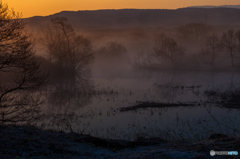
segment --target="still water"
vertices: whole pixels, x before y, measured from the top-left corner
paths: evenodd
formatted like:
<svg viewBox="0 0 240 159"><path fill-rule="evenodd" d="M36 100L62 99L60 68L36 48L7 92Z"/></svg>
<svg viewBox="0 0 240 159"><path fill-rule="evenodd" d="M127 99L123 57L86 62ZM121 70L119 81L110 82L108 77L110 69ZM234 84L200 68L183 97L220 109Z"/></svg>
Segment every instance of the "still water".
<svg viewBox="0 0 240 159"><path fill-rule="evenodd" d="M44 92L45 103L43 107L43 118L35 124L44 129L53 129L58 131L73 132L90 135L103 138L114 139L136 140L139 137L158 137L169 140L198 140L207 139L212 133L221 133L229 135L239 135L240 127L240 110L237 108L227 108L219 104L220 97L214 94L210 96L206 92L214 92L218 94L229 92L233 92L240 88L240 73L214 72L163 72L159 71L151 72L147 71L143 72L134 71L130 71L120 75L116 74L110 76L106 75L104 76L94 75L90 78L81 76L72 80L64 79L55 82L49 85ZM142 108L126 111L119 111L124 107L130 107L138 104L142 102L167 103L187 103L191 106L162 107L164 106Z"/></svg>

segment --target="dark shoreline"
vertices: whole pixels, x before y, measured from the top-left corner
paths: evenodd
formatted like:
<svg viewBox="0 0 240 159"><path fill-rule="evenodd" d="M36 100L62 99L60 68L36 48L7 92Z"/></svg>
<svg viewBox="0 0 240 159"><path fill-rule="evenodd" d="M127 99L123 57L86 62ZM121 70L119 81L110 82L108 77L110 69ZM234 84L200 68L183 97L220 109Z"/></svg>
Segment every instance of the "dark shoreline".
<svg viewBox="0 0 240 159"><path fill-rule="evenodd" d="M220 151L236 151L240 152L240 138L226 138L211 140L206 140L194 143L185 141L179 141L171 142L162 140L159 138L145 139L140 137L137 141L115 140L111 140L98 138L87 135L82 135L75 133L70 133L47 131L42 130L32 127L9 125L0 125L0 150L1 158L211 158L210 153L211 150ZM217 158L233 158L233 156L217 156Z"/></svg>

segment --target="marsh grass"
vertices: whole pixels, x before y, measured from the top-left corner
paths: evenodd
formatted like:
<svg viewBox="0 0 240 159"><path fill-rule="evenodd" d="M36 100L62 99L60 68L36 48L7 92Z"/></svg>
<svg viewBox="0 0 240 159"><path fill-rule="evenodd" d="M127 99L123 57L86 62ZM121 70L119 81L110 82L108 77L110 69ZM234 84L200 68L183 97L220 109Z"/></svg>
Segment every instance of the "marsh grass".
<svg viewBox="0 0 240 159"><path fill-rule="evenodd" d="M199 142L203 140L207 140L213 134L225 134L231 137L237 138L240 134L238 128L240 126L234 123L233 119L222 118L214 116L212 110L216 105L206 102L207 101L204 96L204 92L198 92L201 86L197 85L190 85L183 88L181 85L175 86L166 85L167 89L161 85L161 89L149 89L139 92L129 88L119 87L105 87L97 89L93 92L92 91L93 98L97 100L96 105L93 105L85 107L71 107L66 111L59 111L59 113L54 113L44 116L41 122L35 122L35 125L39 128L46 130L63 131L63 132L83 134L89 134L96 137L108 139L135 140L157 138L168 141L188 141ZM154 92L155 96L163 94L167 92L176 95L175 89L177 91L190 93L194 94L195 98L198 99L196 107L203 107L208 115L199 119L191 120L187 118L183 118L178 111L174 120L170 125L162 124L162 115L173 108L168 107L152 108L150 107L121 114L118 109L133 101L138 104L143 103L136 99L158 99L148 92ZM112 121L116 119L123 118L126 114L126 118L132 116L126 123L120 124L122 120ZM216 90L212 94L217 100L213 101L218 101L219 94ZM103 107L97 105L102 103L106 105ZM134 120L134 118L144 118L140 120ZM105 126L105 122L110 125L109 126ZM96 122L99 120L104 120L101 122ZM195 106L190 108L195 109ZM208 95L207 98L211 98ZM118 105L113 105L117 103Z"/></svg>
<svg viewBox="0 0 240 159"><path fill-rule="evenodd" d="M237 124L236 127L226 127L221 124L216 124L214 127L209 124L212 119L211 117L194 121L185 120L180 118L176 115L176 120L179 120L177 124L172 125L165 127L159 127L159 123L153 117L152 120L146 119L148 127L143 127L141 123L135 124L128 124L127 129L123 129L120 125L116 123L115 125L105 128L95 129L91 128L91 119L88 118L88 122L83 122L83 116L76 116L71 118L67 118L60 120L56 120L50 124L46 125L42 124L40 127L41 129L57 131L61 131L70 133L72 132L80 134L87 134L102 138L109 139L115 139L135 141L139 140L157 138L166 141L180 141L199 142L204 140L208 140L209 137L213 134L225 134L230 137L236 138L240 135L237 131ZM226 119L225 123L230 123L232 122ZM198 129L196 131L196 124Z"/></svg>

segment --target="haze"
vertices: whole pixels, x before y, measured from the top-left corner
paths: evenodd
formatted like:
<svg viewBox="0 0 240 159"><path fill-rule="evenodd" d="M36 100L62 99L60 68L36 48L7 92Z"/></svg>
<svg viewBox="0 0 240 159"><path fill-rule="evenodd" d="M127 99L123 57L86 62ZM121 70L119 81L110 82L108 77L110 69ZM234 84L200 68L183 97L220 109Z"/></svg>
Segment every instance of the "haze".
<svg viewBox="0 0 240 159"><path fill-rule="evenodd" d="M58 158L43 156L44 150L56 152L59 157L71 154L80 155L75 149L88 142L99 147L105 152L113 156L117 156L105 139L111 139L118 140L116 151L123 152L120 148L124 148L128 154L132 150L124 143L133 143L125 140L137 141L142 143L159 142L164 150L160 150L161 155L165 155L164 151L171 152L173 149L165 150L172 142L175 151L182 152L182 142L188 155L195 155L194 150L198 151L197 146L201 146L201 152L209 156L208 143L217 144L215 139L220 139L218 142L227 141L221 149L230 148L239 150L240 136L240 17L240 5L235 1L191 0L187 1L159 0L102 1L90 0L85 2L81 0L57 1L53 0L29 1L3 0L7 5L0 6L0 126L14 123L38 128L44 130L69 133L66 138L59 133L48 142L27 140L26 135L32 134L33 129L29 128L30 133L12 130L21 137L14 145L27 142L20 148L25 147L26 152L18 148L4 151L11 157L19 156L10 152L20 152L28 159L28 155L39 154L44 158ZM68 146L69 150L61 142L69 140L82 144L78 146ZM11 10L7 10L7 6L29 18L19 19ZM36 134L43 140L43 135L50 139L48 135L42 131ZM190 148L189 143L200 143L194 147ZM86 140L77 134L88 136ZM7 136L11 141L8 145L13 145L11 137ZM92 140L89 136L100 138ZM146 152L153 147L147 147ZM155 157L159 154L154 151Z"/></svg>
<svg viewBox="0 0 240 159"><path fill-rule="evenodd" d="M222 5L238 5L240 0L184 0L180 1L176 0L113 0L115 1L109 0L104 0L100 1L96 0L81 1L75 0L62 1L52 0L51 1L47 0L40 0L42 1L34 0L8 0L3 2L6 3L17 11L22 13L24 18L28 17L37 16L44 16L56 13L65 10L71 11L86 10L110 9L136 8L137 9L175 9L189 6L208 5L213 5L217 6Z"/></svg>

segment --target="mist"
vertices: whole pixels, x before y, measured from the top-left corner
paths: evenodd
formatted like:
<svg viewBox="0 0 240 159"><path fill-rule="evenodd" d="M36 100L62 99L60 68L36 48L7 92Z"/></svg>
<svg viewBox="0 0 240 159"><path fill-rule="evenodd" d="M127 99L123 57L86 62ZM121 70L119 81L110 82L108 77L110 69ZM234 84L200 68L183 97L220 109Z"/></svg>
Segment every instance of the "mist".
<svg viewBox="0 0 240 159"><path fill-rule="evenodd" d="M172 141L179 140L201 141L207 139L213 134L237 135L239 124L239 107L240 73L240 23L236 15L240 10L225 8L202 9L196 8L186 8L174 10L125 10L62 12L46 17L34 17L26 19L27 25L26 30L32 30L35 47L35 57L41 71L47 73L48 79L38 92L43 102L38 120L34 121L34 125L42 129L51 129L59 131L82 133L102 138L113 139L135 140L139 137L148 138L162 136L166 140ZM237 121L230 129L223 126L229 124L233 120ZM14 77L5 75L5 81ZM185 122L188 122L188 127L184 130ZM216 121L223 124L215 125ZM100 14L105 16L96 16Z"/></svg>
<svg viewBox="0 0 240 159"><path fill-rule="evenodd" d="M240 132L240 13L239 6L227 6L215 7L211 6L179 8L174 10L160 9L133 9L82 11L65 11L47 16L37 16L23 19L22 15L0 2L0 112L1 142L5 144L0 147L0 153L2 158L24 158L35 157L46 158L81 158L111 158L115 157L128 158L209 158L209 149L211 156L217 155L221 152L213 150L224 150L224 154L237 155L239 150Z"/></svg>

